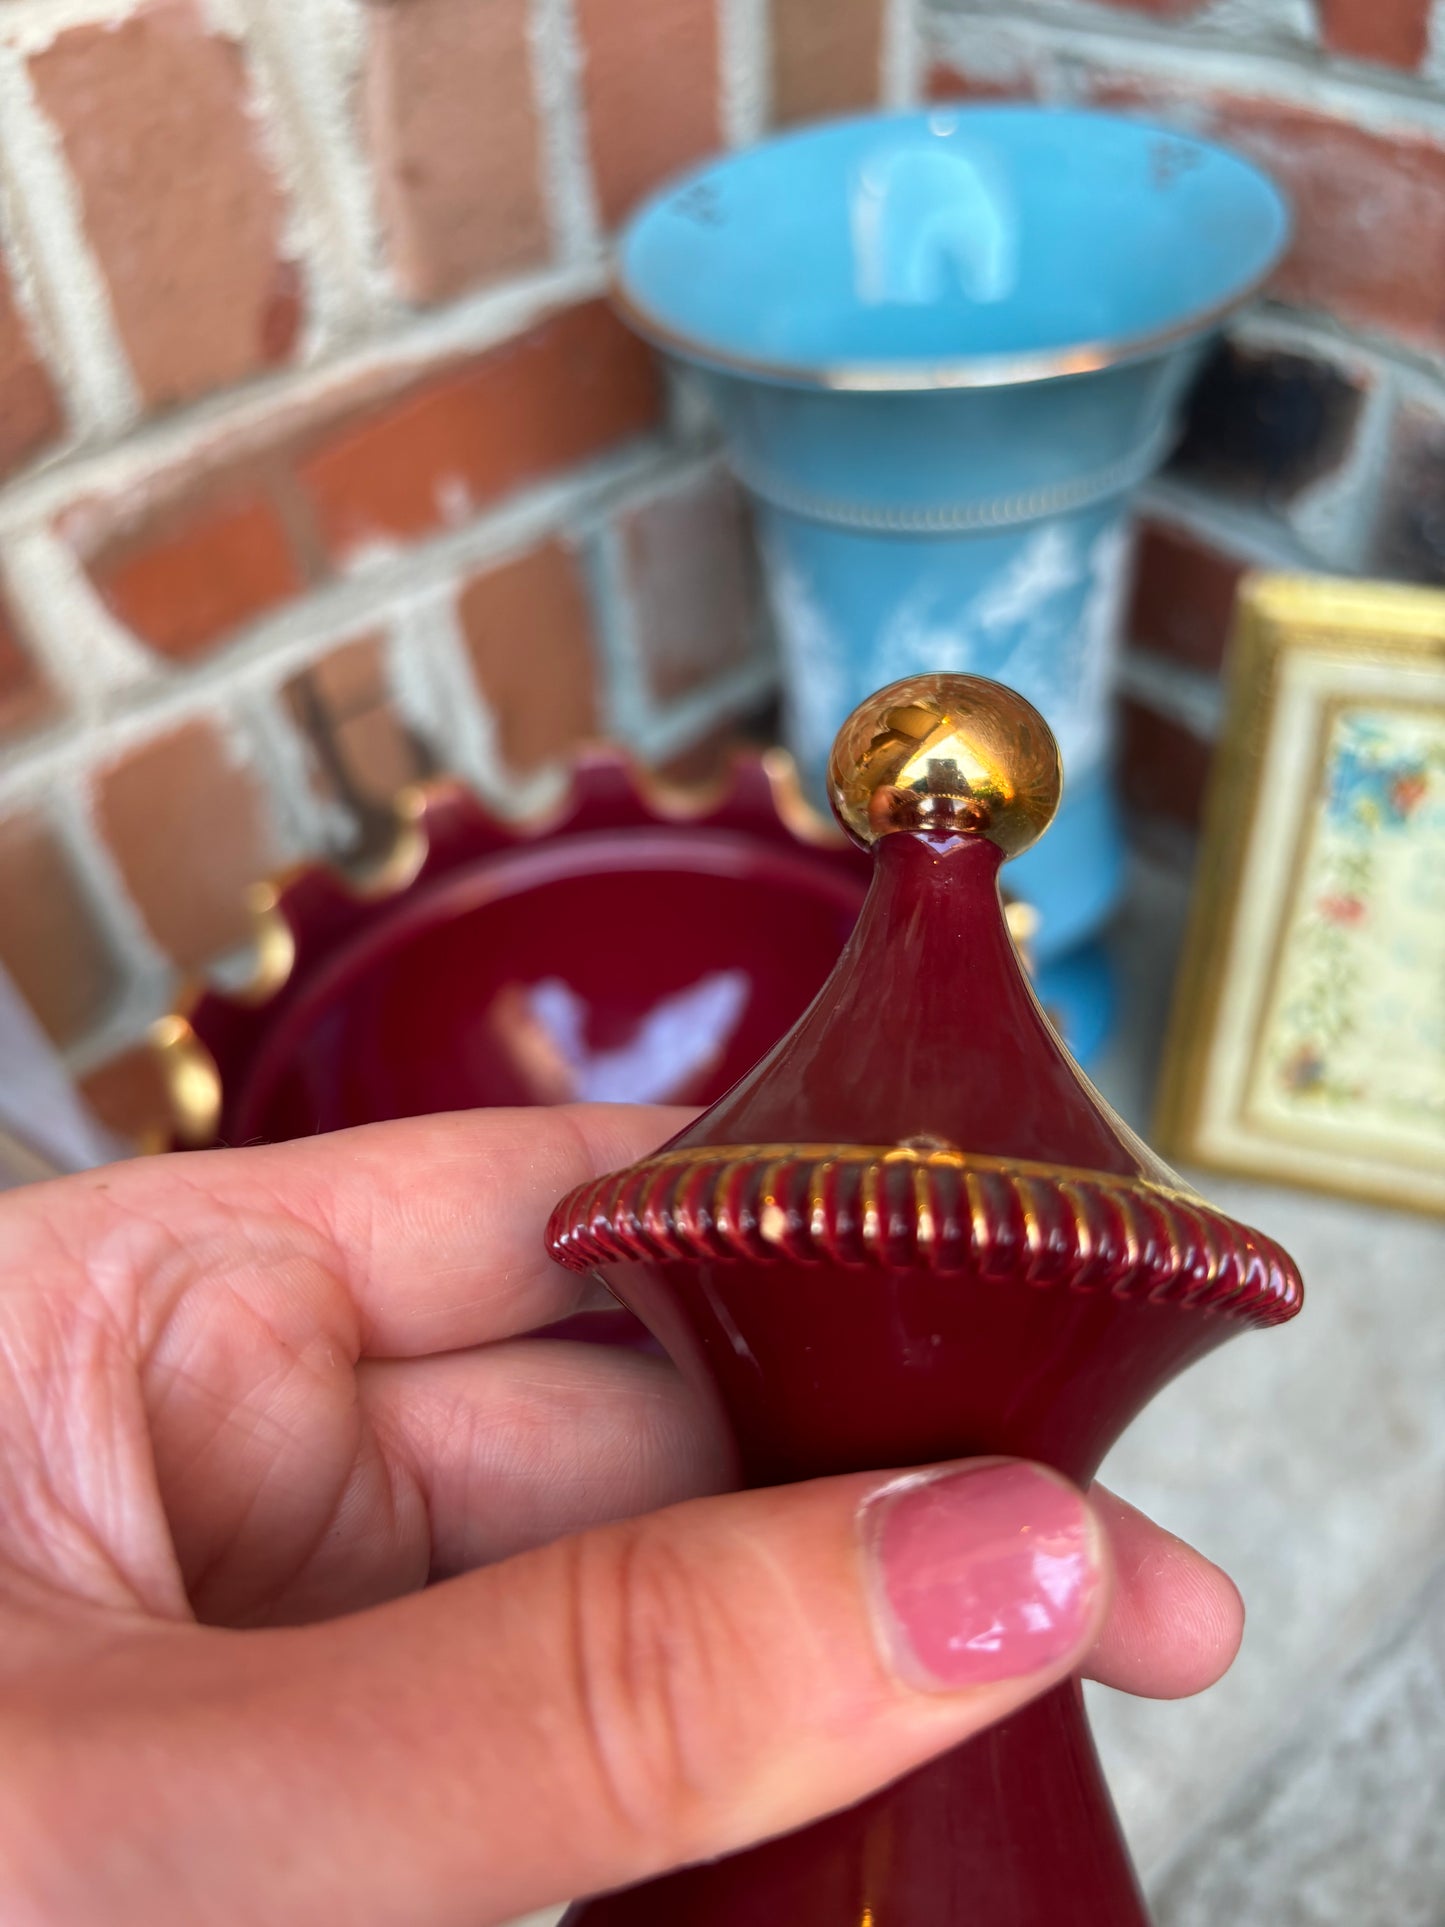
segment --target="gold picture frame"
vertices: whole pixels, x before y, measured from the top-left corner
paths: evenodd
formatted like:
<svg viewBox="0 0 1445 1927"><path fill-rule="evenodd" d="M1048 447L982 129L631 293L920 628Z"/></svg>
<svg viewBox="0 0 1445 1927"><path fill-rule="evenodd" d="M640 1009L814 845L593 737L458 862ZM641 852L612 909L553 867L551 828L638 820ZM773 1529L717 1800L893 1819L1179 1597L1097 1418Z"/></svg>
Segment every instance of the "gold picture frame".
<svg viewBox="0 0 1445 1927"><path fill-rule="evenodd" d="M1154 1133L1162 1150L1178 1161L1445 1215L1445 591L1321 578L1255 575L1242 584L1236 613L1225 730L1212 775L1199 868L1166 1046Z"/></svg>

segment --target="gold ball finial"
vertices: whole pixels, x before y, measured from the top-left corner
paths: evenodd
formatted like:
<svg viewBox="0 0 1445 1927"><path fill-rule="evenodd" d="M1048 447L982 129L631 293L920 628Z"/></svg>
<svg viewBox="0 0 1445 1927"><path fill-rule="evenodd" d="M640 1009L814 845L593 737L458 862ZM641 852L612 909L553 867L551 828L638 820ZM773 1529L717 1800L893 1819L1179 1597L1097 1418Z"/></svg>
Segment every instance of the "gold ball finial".
<svg viewBox="0 0 1445 1927"><path fill-rule="evenodd" d="M895 682L860 705L839 730L830 759L828 785L834 810L851 836L866 848L893 831L913 831L942 836L980 836L995 844L1007 858L1020 854L1043 834L1058 808L1062 784L1061 760L1053 734L1038 711L1013 689L979 676L936 673Z"/></svg>

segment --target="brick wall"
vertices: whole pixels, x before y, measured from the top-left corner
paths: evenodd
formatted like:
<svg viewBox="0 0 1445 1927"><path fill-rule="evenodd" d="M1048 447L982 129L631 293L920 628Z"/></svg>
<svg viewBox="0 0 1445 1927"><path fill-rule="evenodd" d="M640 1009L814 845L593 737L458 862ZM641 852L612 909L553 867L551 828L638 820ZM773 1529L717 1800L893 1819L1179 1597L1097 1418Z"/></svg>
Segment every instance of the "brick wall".
<svg viewBox="0 0 1445 1927"><path fill-rule="evenodd" d="M913 0L0 0L0 957L110 1114L123 1123L137 1085L111 1061L171 999L180 974L212 966L244 943L243 884L298 857L363 857L384 832L386 797L410 775L457 768L512 808L542 801L576 741L611 732L654 763L704 763L710 744L770 695L774 672L755 596L745 517L694 409L610 315L604 300L607 235L641 192L691 158L804 117L932 93L1098 101L1211 131L1262 158L1295 195L1300 235L1270 303L1239 326L1202 381L1179 459L1148 499L1126 672L1126 749L1134 798L1165 821L1193 822L1219 712L1218 672L1234 580L1253 561L1445 579L1445 0L1268 0L1019 0L995 7Z"/></svg>
<svg viewBox="0 0 1445 1927"><path fill-rule="evenodd" d="M116 1056L168 1005L183 974L212 968L246 942L245 884L300 857L363 858L387 831L387 799L411 776L459 769L509 809L545 802L578 741L612 733L652 763L701 771L718 736L769 699L774 679L743 511L695 414L604 301L608 234L641 194L683 163L806 114L907 98L917 44L905 0L425 0L0 0L0 957L109 1116L124 1125L155 1090Z"/></svg>
<svg viewBox="0 0 1445 1927"><path fill-rule="evenodd" d="M1236 581L1248 565L1384 575L1445 584L1445 0L1068 0L1009 0L1009 5L935 0L928 22L925 89L934 99L1013 97L1123 109L1219 138L1263 164L1290 193L1298 231L1267 302L1241 321L1205 371L1193 395L1186 434L1168 473L1145 497L1125 674L1123 733L1126 784L1135 805L1161 824L1195 828L1220 714L1220 673Z"/></svg>

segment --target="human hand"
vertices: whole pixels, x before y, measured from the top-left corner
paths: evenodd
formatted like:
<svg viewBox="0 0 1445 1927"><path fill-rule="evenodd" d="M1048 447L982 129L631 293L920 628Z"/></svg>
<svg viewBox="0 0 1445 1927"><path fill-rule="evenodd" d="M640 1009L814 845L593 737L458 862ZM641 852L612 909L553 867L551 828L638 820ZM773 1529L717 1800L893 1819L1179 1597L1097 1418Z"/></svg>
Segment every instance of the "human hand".
<svg viewBox="0 0 1445 1927"><path fill-rule="evenodd" d="M972 1734L1079 1667L1124 1690L1166 1697L1200 1690L1228 1667L1242 1631L1239 1598L1223 1573L1116 1499L1014 1464L984 1461L926 1484L871 1474L719 1498L732 1473L727 1442L669 1365L649 1356L522 1336L576 1307L580 1283L546 1261L540 1236L551 1204L574 1184L645 1154L682 1122L674 1112L594 1106L419 1119L270 1148L148 1160L14 1193L0 1201L0 1886L10 1927L346 1922L348 1927L490 1922L736 1848L846 1805Z"/></svg>

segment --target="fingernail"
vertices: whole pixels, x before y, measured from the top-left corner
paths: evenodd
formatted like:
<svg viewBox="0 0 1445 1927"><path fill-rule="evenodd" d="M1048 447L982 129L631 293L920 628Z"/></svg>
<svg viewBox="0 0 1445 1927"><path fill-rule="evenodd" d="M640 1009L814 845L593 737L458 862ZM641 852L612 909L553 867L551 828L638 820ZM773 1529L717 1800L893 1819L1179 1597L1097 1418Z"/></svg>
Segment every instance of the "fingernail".
<svg viewBox="0 0 1445 1927"><path fill-rule="evenodd" d="M1028 1464L1006 1463L910 1476L884 1488L865 1501L862 1521L886 1657L895 1671L918 1686L953 1689L1027 1676L1074 1652L1088 1629L1099 1576L1092 1523L1081 1497L1073 1488Z"/></svg>

